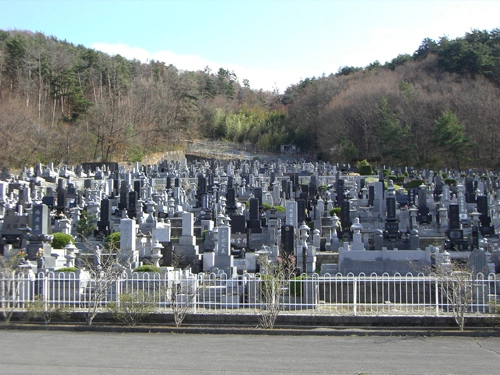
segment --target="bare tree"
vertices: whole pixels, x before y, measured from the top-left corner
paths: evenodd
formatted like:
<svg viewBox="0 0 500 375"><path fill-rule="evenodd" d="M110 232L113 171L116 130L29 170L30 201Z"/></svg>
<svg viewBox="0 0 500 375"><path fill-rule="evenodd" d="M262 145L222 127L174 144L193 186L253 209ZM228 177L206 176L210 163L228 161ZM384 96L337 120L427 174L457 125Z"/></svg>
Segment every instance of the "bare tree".
<svg viewBox="0 0 500 375"><path fill-rule="evenodd" d="M5 323L9 323L15 311L19 306L21 302L21 295L22 289L26 282L25 277L20 268L25 262L24 258L25 254L23 250L16 249L12 250L5 256L0 256L0 311Z"/></svg>
<svg viewBox="0 0 500 375"><path fill-rule="evenodd" d="M86 247L92 249L92 256L84 256L80 257L80 262L83 267L89 270L90 276L87 292L86 307L86 311L85 316L87 325L92 325L94 319L99 311L105 306L108 296L116 285L118 281L122 276L126 266L131 261L119 251L113 251L113 249L108 249L108 253L102 254L101 247L89 245Z"/></svg>
<svg viewBox="0 0 500 375"><path fill-rule="evenodd" d="M260 254L257 260L262 272L260 279L260 294L261 302L259 310L259 319L260 325L264 328L272 329L279 314L282 306L281 299L285 287L289 285L289 281L294 275L296 268L296 260L295 256L286 253L285 251L281 250L276 263L271 260L269 254Z"/></svg>
<svg viewBox="0 0 500 375"><path fill-rule="evenodd" d="M108 304L108 308L111 312L114 318L127 324L130 326L134 326L143 322L146 316L154 312L155 308L153 296L143 291L132 293L122 293L117 301Z"/></svg>
<svg viewBox="0 0 500 375"><path fill-rule="evenodd" d="M204 283L199 283L197 278L194 276L189 277L165 281L164 288L164 293L172 311L176 327L180 327L189 311L195 307L197 297L203 288Z"/></svg>
<svg viewBox="0 0 500 375"><path fill-rule="evenodd" d="M438 275L441 292L448 302L456 322L460 329L463 330L465 325L465 313L468 311L473 299L473 290L472 286L473 282L473 274L466 269L462 268L459 270L454 271L447 275Z"/></svg>
<svg viewBox="0 0 500 375"><path fill-rule="evenodd" d="M47 303L41 296L36 296L33 302L28 303L26 307L26 312L24 316L24 320L29 321L42 321L45 325L49 324L52 320L57 319L64 320L69 317L69 313L70 307L59 304L55 306Z"/></svg>

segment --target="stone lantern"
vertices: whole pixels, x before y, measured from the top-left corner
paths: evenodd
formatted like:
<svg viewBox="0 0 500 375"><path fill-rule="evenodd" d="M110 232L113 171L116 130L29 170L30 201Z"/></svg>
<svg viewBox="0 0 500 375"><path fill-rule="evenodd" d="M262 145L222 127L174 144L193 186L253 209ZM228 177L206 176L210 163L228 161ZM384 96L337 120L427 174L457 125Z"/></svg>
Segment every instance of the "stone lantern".
<svg viewBox="0 0 500 375"><path fill-rule="evenodd" d="M161 254L161 250L164 248L161 244L157 238L156 237L151 247L151 258L155 267L160 267L159 264L160 259L164 256Z"/></svg>

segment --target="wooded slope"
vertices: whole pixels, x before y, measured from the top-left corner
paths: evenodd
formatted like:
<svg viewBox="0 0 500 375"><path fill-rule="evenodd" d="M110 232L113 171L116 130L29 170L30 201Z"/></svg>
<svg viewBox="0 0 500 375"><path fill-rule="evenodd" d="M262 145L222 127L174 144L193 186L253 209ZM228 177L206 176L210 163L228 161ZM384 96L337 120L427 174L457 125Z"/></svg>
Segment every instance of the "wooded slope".
<svg viewBox="0 0 500 375"><path fill-rule="evenodd" d="M0 164L15 167L41 162L77 163L82 161L139 160L146 154L168 148L183 147L185 141L197 138L208 138L255 143L261 151L277 151L282 144L295 143L303 150L335 162L368 158L392 165L470 167L500 168L500 137L498 133L500 114L500 30L489 31L473 30L462 38L433 40L425 39L413 55L401 55L384 64L375 62L366 67L343 67L334 75L309 78L291 86L283 94L253 90L247 80L239 82L235 73L222 68L217 71L181 71L171 65L156 61L145 63L106 54L38 33L23 31L0 31L0 132L3 142Z"/></svg>

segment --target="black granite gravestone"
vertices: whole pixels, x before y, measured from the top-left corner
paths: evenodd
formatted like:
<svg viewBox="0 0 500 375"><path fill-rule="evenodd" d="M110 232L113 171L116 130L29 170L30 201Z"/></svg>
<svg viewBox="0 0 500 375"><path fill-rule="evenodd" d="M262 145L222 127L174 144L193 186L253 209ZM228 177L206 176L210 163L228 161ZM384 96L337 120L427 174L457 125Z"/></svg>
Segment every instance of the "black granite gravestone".
<svg viewBox="0 0 500 375"><path fill-rule="evenodd" d="M57 204L56 209L58 213L64 213L66 206L66 191L63 189L62 189L57 192Z"/></svg>
<svg viewBox="0 0 500 375"><path fill-rule="evenodd" d="M302 199L298 199L296 200L297 204L297 216L298 224L300 225L304 222L306 221L306 200Z"/></svg>
<svg viewBox="0 0 500 375"><path fill-rule="evenodd" d="M461 229L461 226L459 212L459 208L458 204L449 204L448 208L449 230L457 230Z"/></svg>
<svg viewBox="0 0 500 375"><path fill-rule="evenodd" d="M138 193L135 191L130 191L128 194L128 203L127 216L131 219L136 217L140 213L141 209L138 205Z"/></svg>
<svg viewBox="0 0 500 375"><path fill-rule="evenodd" d="M344 181L343 179L339 179L336 183L336 191L337 205L340 206L341 206L344 200Z"/></svg>
<svg viewBox="0 0 500 375"><path fill-rule="evenodd" d="M281 245L283 250L287 255L294 254L295 244L295 228L291 225L285 225L281 227Z"/></svg>
<svg viewBox="0 0 500 375"><path fill-rule="evenodd" d="M234 187L230 187L227 189L226 196L226 209L234 211L236 208L236 192Z"/></svg>
<svg viewBox="0 0 500 375"><path fill-rule="evenodd" d="M375 195L375 189L374 185L370 185L368 189L368 205L369 207L373 207L374 203Z"/></svg>
<svg viewBox="0 0 500 375"><path fill-rule="evenodd" d="M392 196L386 198L386 218L388 221L392 221L397 220L396 213L396 198Z"/></svg>
<svg viewBox="0 0 500 375"><path fill-rule="evenodd" d="M253 194L256 199L258 199L258 204L259 208L262 208L263 204L262 206L262 188L254 188L253 190Z"/></svg>
<svg viewBox="0 0 500 375"><path fill-rule="evenodd" d="M108 199L102 199L100 203L100 219L97 224L97 228L99 233L100 233L105 237L111 234L111 201Z"/></svg>
<svg viewBox="0 0 500 375"><path fill-rule="evenodd" d="M350 230L350 228L352 224L350 220L350 202L348 201L343 201L340 207L341 207L341 211L340 215L341 225L343 230Z"/></svg>
<svg viewBox="0 0 500 375"><path fill-rule="evenodd" d="M133 190L139 194L140 196L141 192L142 182L141 180L134 180L133 183Z"/></svg>
<svg viewBox="0 0 500 375"><path fill-rule="evenodd" d="M128 206L128 201L129 195L128 197L129 190L128 185L126 181L121 181L120 192L120 200L118 204L118 209L121 210L127 210Z"/></svg>
<svg viewBox="0 0 500 375"><path fill-rule="evenodd" d="M231 233L235 234L238 233L246 233L246 219L244 215L229 215L229 216L231 220Z"/></svg>

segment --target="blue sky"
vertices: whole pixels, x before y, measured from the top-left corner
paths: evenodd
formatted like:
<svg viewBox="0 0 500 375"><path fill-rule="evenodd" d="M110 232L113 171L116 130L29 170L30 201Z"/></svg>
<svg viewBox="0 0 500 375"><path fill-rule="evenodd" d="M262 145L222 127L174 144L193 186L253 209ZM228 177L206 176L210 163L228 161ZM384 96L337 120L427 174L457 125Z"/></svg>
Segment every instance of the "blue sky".
<svg viewBox="0 0 500 375"><path fill-rule="evenodd" d="M473 29L490 30L500 27L500 1L412 0L371 0L359 1L337 0L145 0L68 0L64 1L28 0L0 0L0 28L38 31L75 44L80 44L112 54L119 53L128 58L161 60L185 70L202 70L207 66L216 71L221 67L234 71L240 80L247 78L252 88L270 90L277 87L281 92L290 85L308 77L334 73L342 66L365 66L377 60L383 63L403 53L413 53L426 37L438 40L442 36L456 38Z"/></svg>

